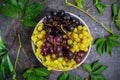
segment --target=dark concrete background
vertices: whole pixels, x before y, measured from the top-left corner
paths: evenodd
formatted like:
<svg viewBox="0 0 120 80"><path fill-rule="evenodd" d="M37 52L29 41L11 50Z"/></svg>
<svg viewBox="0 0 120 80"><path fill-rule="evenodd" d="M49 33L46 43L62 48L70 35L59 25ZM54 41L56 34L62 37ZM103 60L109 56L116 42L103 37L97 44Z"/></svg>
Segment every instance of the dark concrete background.
<svg viewBox="0 0 120 80"><path fill-rule="evenodd" d="M33 53L30 41L30 38L34 28L25 27L21 25L13 26L12 29L8 30L11 25L13 21L14 23L14 19L13 19L6 17L0 13L0 30L1 30L4 41L8 48L9 48L13 41L16 35L16 30L20 30L21 32L21 38L23 45L24 48L29 58L30 58L31 64L35 66L35 67L40 66L42 66L39 62L35 57ZM120 47L117 47L113 49L112 56L110 56L104 53L101 57L100 57L96 51L96 46L94 45L92 45L92 48L88 57L85 62L86 63L91 63L96 60L100 60L100 64L104 64L109 66L109 67L104 73L106 77L107 80L120 80ZM99 37L102 37L108 34L102 27L93 21L87 16L81 12L76 9L72 7L69 7L65 5L64 0L45 0L45 5L44 9L40 15L39 14L39 19L41 19L47 11L54 9L55 9L59 10L62 9L66 11L71 12L75 14L80 16L87 24L89 28L94 39L94 40ZM112 19L111 14L111 4L115 1L113 0L101 0L102 3L109 4L110 6L106 8L103 15L100 15L97 11L95 7L92 7L90 14L94 16L94 17L102 22L107 26L109 27L111 23ZM17 76L18 80L24 80L21 75L23 71L30 67L30 65L28 62L28 61L22 51L21 52L19 58L19 63L22 65L17 65ZM80 67L79 66L76 70L68 71L72 76L81 75L83 78L87 76L88 74ZM14 63L15 58L17 53L18 47L18 42L16 42L16 45L10 50L9 54L12 61ZM62 72L52 71L49 77L48 76L48 80L57 80L57 78L61 73ZM85 0L85 4L83 5L85 9L89 8L93 3L92 0ZM114 25L112 25L112 29L113 29L115 33L120 34L120 31L117 30ZM42 1L40 0L31 0L31 3ZM4 0L0 0L0 8L3 1ZM9 32L6 37L5 35L6 31L10 31ZM118 0L118 4L120 8L120 0ZM7 80L11 80L10 76L8 76Z"/></svg>

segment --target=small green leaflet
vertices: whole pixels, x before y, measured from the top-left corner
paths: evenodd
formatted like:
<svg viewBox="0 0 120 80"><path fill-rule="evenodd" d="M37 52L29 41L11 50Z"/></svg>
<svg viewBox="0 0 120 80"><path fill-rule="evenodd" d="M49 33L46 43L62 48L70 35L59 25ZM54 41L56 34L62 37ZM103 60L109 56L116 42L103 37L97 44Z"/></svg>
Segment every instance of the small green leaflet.
<svg viewBox="0 0 120 80"><path fill-rule="evenodd" d="M116 2L114 3L113 3L111 8L112 8L113 19L116 26L119 31L120 29L120 8L118 8L118 6Z"/></svg>
<svg viewBox="0 0 120 80"><path fill-rule="evenodd" d="M74 0L77 6L78 7L82 9L83 9L83 6L84 0Z"/></svg>
<svg viewBox="0 0 120 80"><path fill-rule="evenodd" d="M103 73L108 67L106 65L99 65L99 61L98 60L92 63L91 65L89 64L84 63L82 64L82 67L85 71L89 72L89 77L90 77L90 80L106 80L103 74ZM91 68L91 71L88 70L88 67ZM84 66L83 66L84 65ZM88 65L89 65L89 66Z"/></svg>
<svg viewBox="0 0 120 80"><path fill-rule="evenodd" d="M29 27L34 26L36 25L38 21L36 17L37 17L42 10L44 5L44 3L42 2L37 3L33 4L29 4L29 0L5 0L3 4L2 3L2 8L1 6L0 12L6 16L13 18L19 18L17 17L21 18L20 22L24 25L27 26L31 26Z"/></svg>
<svg viewBox="0 0 120 80"><path fill-rule="evenodd" d="M102 38L98 38L95 42L95 43L97 46L97 50L100 56L101 55L103 54L103 50L104 51L110 55L111 55L112 52L112 48L115 47L116 47L120 46L120 42L116 40L119 39L119 36L115 35L111 35L107 37L107 39Z"/></svg>
<svg viewBox="0 0 120 80"><path fill-rule="evenodd" d="M44 77L47 77L49 74L49 72L46 68L40 67L36 68L31 68L27 70L23 73L23 77L28 79L29 80L48 80Z"/></svg>
<svg viewBox="0 0 120 80"><path fill-rule="evenodd" d="M93 0L94 4L94 5L97 9L100 14L103 14L104 8L108 6L106 4L102 4L101 5L100 0Z"/></svg>
<svg viewBox="0 0 120 80"><path fill-rule="evenodd" d="M57 80L81 80L81 77L80 76L72 77L66 72L63 72L58 78Z"/></svg>

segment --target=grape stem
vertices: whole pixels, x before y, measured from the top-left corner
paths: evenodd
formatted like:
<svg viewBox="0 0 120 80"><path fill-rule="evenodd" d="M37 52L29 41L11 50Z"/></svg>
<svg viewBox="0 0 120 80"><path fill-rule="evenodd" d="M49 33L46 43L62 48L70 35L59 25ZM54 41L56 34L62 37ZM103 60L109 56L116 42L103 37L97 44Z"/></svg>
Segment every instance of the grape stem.
<svg viewBox="0 0 120 80"><path fill-rule="evenodd" d="M63 29L63 25L60 25L61 30L65 33L67 32Z"/></svg>
<svg viewBox="0 0 120 80"><path fill-rule="evenodd" d="M84 13L97 23L102 26L105 30L112 34L114 34L114 32L110 29L106 27L103 23L96 19L86 11L74 5L66 0L65 1L65 3L69 6L71 6L79 10Z"/></svg>

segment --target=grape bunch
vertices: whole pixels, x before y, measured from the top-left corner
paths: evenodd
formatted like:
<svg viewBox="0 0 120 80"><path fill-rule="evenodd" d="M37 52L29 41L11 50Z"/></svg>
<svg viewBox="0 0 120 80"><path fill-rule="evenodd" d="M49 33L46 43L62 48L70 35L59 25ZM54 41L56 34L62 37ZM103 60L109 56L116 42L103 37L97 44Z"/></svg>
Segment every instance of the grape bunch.
<svg viewBox="0 0 120 80"><path fill-rule="evenodd" d="M79 64L84 58L92 41L92 38L86 27L76 18L68 13L67 13L63 10L58 10L60 11L52 10L54 11L49 11L46 15L42 22L39 23L37 27L34 31L32 37L31 37L34 44L36 48L35 53L36 56L42 61L43 65L47 67L49 71L50 70L68 70L72 68L77 68L77 64Z"/></svg>

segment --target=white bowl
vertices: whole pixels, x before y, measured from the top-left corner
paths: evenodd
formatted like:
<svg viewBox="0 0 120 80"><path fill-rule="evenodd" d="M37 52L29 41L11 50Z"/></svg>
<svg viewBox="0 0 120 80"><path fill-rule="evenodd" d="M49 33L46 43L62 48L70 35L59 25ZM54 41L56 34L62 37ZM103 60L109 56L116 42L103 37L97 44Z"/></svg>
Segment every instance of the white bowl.
<svg viewBox="0 0 120 80"><path fill-rule="evenodd" d="M87 25L81 18L74 14L69 12L65 12L68 13L72 16L76 18L81 22L82 22L82 24L86 26L89 33L90 34L91 34L89 29ZM91 45L90 44L88 51L85 56L79 64L77 64L77 68L78 67L85 61L89 54L91 49ZM31 41L32 47L34 54L35 54L35 46L33 42L34 41ZM39 23L43 22L43 18L44 19L43 17L38 23L35 28L34 30L37 29L37 28L39 24ZM42 63L42 62L39 57L38 57L35 55L37 59ZM55 71L65 71L63 70L59 70L55 69ZM68 69L71 70L73 70L73 68Z"/></svg>

